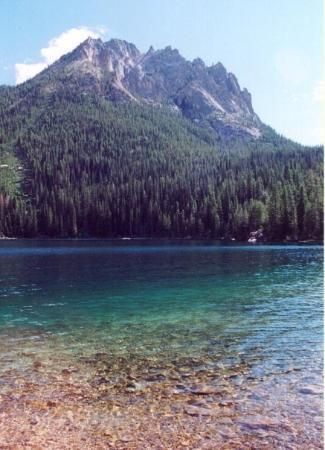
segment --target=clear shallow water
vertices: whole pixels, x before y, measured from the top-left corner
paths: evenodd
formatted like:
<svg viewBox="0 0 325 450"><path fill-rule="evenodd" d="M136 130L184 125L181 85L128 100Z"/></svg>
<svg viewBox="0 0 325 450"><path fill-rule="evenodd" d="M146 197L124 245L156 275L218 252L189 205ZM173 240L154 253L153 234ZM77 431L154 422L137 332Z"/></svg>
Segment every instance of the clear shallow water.
<svg viewBox="0 0 325 450"><path fill-rule="evenodd" d="M108 352L110 359L124 357L124 365L132 366L133 362L153 358L163 367L173 364L173 371L184 364L187 358L194 358L196 362L192 370L200 372L207 369L222 373L231 372L234 385L254 383L255 395L246 398L241 408L242 413L254 407L266 393L273 394L268 409L282 407L285 414L295 416L297 406L301 411L297 420L305 421L310 419L309 427L313 428L313 418L321 415L319 403L315 402L315 395L306 395L306 390L320 386L322 374L322 264L323 248L319 246L247 246L197 242L121 241L8 241L0 243L0 371L26 370L26 360L21 355L27 351L47 361L74 360L101 352ZM289 395L286 406L278 398ZM320 429L316 427L312 436L318 436Z"/></svg>

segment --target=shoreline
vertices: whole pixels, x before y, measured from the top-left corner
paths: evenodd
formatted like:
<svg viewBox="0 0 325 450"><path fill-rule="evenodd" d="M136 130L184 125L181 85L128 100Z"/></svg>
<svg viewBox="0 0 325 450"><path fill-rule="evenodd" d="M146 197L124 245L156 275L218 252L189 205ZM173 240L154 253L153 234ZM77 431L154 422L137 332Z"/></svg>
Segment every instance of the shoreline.
<svg viewBox="0 0 325 450"><path fill-rule="evenodd" d="M279 240L262 241L251 243L246 240L232 240L208 238L168 237L74 237L47 237L42 236L38 237L0 237L0 241L54 241L74 241L72 242L81 241L98 241L131 242L138 241L159 241L163 242L170 241L195 242L218 243L227 245L246 244L250 246L270 245L324 245L324 240L299 240L295 241Z"/></svg>
<svg viewBox="0 0 325 450"><path fill-rule="evenodd" d="M292 371L282 373L280 378L271 374L263 377L251 374L249 365L242 363L226 368L212 367L210 356L167 358L112 354L99 348L73 355L49 352L34 353L27 345L26 350L20 349L20 357L24 362L23 366L2 371L0 419L0 447L12 450L16 448L40 448L68 450L76 450L81 448L122 450L150 448L197 449L249 450L256 448L267 450L285 447L321 449L320 422L313 433L305 431L315 426L313 416L307 413L311 407L318 409L319 395L300 395L298 400L296 392L316 388L304 387L302 374ZM288 383L294 383L293 394L288 396ZM306 396L311 403L305 412L304 405Z"/></svg>
<svg viewBox="0 0 325 450"><path fill-rule="evenodd" d="M253 247L193 242L136 242L124 244L117 241L53 242L48 240L0 244L2 284L0 334L0 448L6 450L29 449L68 450L145 450L217 450L262 450L322 448L322 281L322 247L286 246Z"/></svg>

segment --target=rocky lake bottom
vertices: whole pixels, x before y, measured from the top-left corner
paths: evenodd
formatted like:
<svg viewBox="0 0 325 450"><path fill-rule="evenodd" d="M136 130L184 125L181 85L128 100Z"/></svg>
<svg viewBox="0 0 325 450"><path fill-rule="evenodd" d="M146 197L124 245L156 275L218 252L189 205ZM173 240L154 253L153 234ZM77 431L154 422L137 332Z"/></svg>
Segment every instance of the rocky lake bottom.
<svg viewBox="0 0 325 450"><path fill-rule="evenodd" d="M0 245L0 449L241 449L321 449L323 423L322 360L322 246L221 246L215 243L119 243L107 241L50 243L20 241Z"/></svg>

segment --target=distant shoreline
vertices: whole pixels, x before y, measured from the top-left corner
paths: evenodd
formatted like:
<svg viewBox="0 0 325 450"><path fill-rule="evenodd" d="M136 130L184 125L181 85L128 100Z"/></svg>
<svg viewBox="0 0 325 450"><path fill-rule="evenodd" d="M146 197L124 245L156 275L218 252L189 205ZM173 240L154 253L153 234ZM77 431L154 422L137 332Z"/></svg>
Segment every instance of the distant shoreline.
<svg viewBox="0 0 325 450"><path fill-rule="evenodd" d="M234 240L224 239L185 237L113 237L47 237L41 236L39 237L0 237L0 242L3 241L75 241L124 241L122 242L136 241L189 241L216 242L226 244L249 244L250 246L261 245L324 245L324 240L308 240L290 241L282 240L263 241L251 243L246 240Z"/></svg>

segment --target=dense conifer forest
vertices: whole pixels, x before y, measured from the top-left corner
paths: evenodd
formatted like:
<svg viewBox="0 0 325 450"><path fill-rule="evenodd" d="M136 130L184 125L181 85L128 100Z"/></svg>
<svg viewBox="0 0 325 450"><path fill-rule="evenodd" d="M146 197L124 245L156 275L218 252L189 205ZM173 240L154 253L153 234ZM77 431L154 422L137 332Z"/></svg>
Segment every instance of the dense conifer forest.
<svg viewBox="0 0 325 450"><path fill-rule="evenodd" d="M0 87L0 235L19 237L115 237L119 236L229 238L246 241L251 231L262 229L267 240L295 240L322 239L323 223L323 153L321 147L309 148L298 145L276 134L273 130L266 128L262 138L255 140L239 136L225 139L205 128L194 124L166 108L145 106L131 103L115 105L101 98L64 91L41 97L29 87L28 95L22 95L25 85L19 89Z"/></svg>

